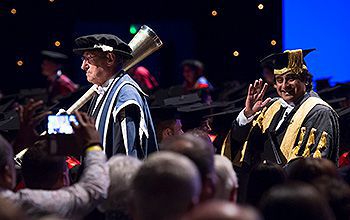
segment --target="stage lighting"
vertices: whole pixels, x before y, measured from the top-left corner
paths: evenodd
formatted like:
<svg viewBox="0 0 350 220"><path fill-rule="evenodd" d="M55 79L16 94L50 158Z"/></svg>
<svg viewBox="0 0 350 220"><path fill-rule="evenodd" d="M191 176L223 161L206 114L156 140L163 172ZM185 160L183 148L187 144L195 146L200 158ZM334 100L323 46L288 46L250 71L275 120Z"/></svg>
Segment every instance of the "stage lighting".
<svg viewBox="0 0 350 220"><path fill-rule="evenodd" d="M214 9L211 13L211 15L215 17L216 16L218 15L218 12L215 10Z"/></svg>
<svg viewBox="0 0 350 220"><path fill-rule="evenodd" d="M16 64L18 65L16 66L21 66L25 63L21 60L18 60Z"/></svg>
<svg viewBox="0 0 350 220"><path fill-rule="evenodd" d="M61 45L61 42L59 41L55 41L54 44L57 48L58 47Z"/></svg>
<svg viewBox="0 0 350 220"><path fill-rule="evenodd" d="M274 40L271 40L271 45L274 46L278 43Z"/></svg>
<svg viewBox="0 0 350 220"><path fill-rule="evenodd" d="M233 56L238 57L239 56L239 52L237 50L233 52Z"/></svg>
<svg viewBox="0 0 350 220"><path fill-rule="evenodd" d="M15 15L17 12L18 11L14 8L10 10L11 14Z"/></svg>
<svg viewBox="0 0 350 220"><path fill-rule="evenodd" d="M259 4L258 7L259 10L261 10L265 7L264 6L263 4Z"/></svg>
<svg viewBox="0 0 350 220"><path fill-rule="evenodd" d="M130 34L132 34L133 35L137 33L137 26L133 24L131 25L130 26L129 30Z"/></svg>

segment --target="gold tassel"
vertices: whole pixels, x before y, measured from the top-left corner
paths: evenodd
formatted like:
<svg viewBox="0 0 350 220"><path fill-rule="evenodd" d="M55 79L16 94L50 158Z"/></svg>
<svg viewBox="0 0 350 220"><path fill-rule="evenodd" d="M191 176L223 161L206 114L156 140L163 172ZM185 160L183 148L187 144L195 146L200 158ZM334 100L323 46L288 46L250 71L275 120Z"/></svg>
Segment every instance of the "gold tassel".
<svg viewBox="0 0 350 220"><path fill-rule="evenodd" d="M306 131L306 127L302 127L300 133L299 140L297 144L297 146L295 146L292 150L291 157L293 157L289 159L292 159L298 156L299 151L305 135Z"/></svg>
<svg viewBox="0 0 350 220"><path fill-rule="evenodd" d="M313 128L312 128L310 132L309 137L307 143L305 147L304 153L303 153L302 157L309 157L311 152L311 146L315 144L315 133L317 129Z"/></svg>
<svg viewBox="0 0 350 220"><path fill-rule="evenodd" d="M291 71L297 74L301 74L304 69L307 70L307 68L303 63L303 54L301 49L296 49L298 50L285 50L284 53L288 53L288 66L278 70L279 69L275 69L274 72L275 75L280 75L285 73Z"/></svg>
<svg viewBox="0 0 350 220"><path fill-rule="evenodd" d="M288 53L288 68L290 68L294 73L299 74L302 72L303 68L303 54L301 49L296 49L298 50L289 50Z"/></svg>
<svg viewBox="0 0 350 220"><path fill-rule="evenodd" d="M328 136L327 132L324 131L321 136L320 140L316 149L316 150L313 155L314 158L321 158L322 156L321 151L325 149L326 148L327 140L327 136Z"/></svg>

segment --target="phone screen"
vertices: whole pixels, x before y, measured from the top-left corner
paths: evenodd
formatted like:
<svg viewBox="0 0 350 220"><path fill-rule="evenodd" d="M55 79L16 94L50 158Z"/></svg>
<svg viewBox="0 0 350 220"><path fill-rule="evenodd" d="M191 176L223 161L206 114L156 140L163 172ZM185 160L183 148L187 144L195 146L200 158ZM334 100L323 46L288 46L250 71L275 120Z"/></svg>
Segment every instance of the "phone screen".
<svg viewBox="0 0 350 220"><path fill-rule="evenodd" d="M48 134L74 134L73 129L70 123L71 122L75 123L77 126L78 122L76 119L75 115L49 115L48 117L48 121L47 128Z"/></svg>

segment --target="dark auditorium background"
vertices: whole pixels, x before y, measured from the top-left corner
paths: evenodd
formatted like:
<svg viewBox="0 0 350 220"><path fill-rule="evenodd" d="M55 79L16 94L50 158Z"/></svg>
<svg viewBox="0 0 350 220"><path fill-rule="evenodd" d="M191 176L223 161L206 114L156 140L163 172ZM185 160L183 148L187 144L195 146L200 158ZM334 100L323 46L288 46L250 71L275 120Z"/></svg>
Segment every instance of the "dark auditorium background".
<svg viewBox="0 0 350 220"><path fill-rule="evenodd" d="M45 49L65 52L70 58L66 72L74 81L81 85L87 85L84 73L80 68L80 58L72 53L73 39L83 34L102 33L109 33L116 34L128 42L133 38L132 29L144 24L148 25L157 33L164 43L163 48L142 62L160 82L161 87L165 88L175 84L181 84L180 62L185 59L194 58L203 61L205 68L205 73L216 87L227 81L234 80L252 80L261 76L261 71L258 61L263 57L273 52L282 51L282 0L237 1L197 0L157 1L153 0L143 1L74 0L39 0L35 1L17 0L1 0L0 5L0 19L2 31L0 35L1 61L1 73L0 88L5 95L16 93L21 89L30 89L44 87L46 79L40 74L40 51Z"/></svg>

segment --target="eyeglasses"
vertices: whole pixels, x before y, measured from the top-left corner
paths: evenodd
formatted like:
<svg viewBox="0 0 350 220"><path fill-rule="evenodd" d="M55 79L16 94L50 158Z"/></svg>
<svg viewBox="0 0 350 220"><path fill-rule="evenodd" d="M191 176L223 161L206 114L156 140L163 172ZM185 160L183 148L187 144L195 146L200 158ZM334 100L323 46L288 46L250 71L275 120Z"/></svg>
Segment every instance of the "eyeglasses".
<svg viewBox="0 0 350 220"><path fill-rule="evenodd" d="M98 56L96 55L90 55L86 56L82 56L81 59L83 61L87 61L85 62L91 63L91 60L92 62L94 58Z"/></svg>

